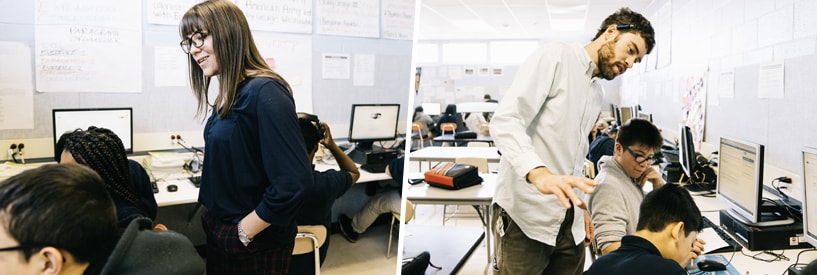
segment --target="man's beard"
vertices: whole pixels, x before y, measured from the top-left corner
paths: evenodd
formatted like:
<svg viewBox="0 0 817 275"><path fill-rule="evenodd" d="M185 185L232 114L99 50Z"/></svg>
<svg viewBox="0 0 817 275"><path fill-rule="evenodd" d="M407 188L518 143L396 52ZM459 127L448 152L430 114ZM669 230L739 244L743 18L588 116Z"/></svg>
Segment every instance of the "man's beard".
<svg viewBox="0 0 817 275"><path fill-rule="evenodd" d="M613 69L616 65L614 47L619 37L616 37L615 39L606 43L601 46L597 52L598 53L599 63L598 65L599 73L595 76L599 76L607 80L611 80L623 72L623 70L617 74Z"/></svg>

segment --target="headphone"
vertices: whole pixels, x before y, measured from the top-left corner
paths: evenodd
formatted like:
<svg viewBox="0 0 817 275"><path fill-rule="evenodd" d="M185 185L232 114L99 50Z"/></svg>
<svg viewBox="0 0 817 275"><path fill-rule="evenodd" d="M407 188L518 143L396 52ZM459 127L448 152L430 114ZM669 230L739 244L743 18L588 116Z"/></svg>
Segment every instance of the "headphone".
<svg viewBox="0 0 817 275"><path fill-rule="evenodd" d="M325 138L325 128L321 125L320 121L316 115L311 114L302 112L298 112L297 115L299 120L313 123L315 126L315 128L318 138L319 141Z"/></svg>

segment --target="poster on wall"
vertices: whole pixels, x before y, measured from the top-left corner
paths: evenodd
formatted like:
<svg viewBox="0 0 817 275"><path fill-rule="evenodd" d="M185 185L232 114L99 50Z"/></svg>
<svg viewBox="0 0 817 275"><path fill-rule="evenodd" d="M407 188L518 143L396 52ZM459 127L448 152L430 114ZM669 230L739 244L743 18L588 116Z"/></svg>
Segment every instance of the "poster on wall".
<svg viewBox="0 0 817 275"><path fill-rule="evenodd" d="M35 65L36 89L40 92L81 92L134 93L141 92L142 82L142 2L135 1L78 0L74 1L48 0L36 0L35 4L34 25L35 35L35 49L34 53Z"/></svg>
<svg viewBox="0 0 817 275"><path fill-rule="evenodd" d="M686 78L682 81L683 87L681 98L682 124L686 126L690 127L693 137L693 141L697 150L699 150L704 137L705 123L705 118L707 91L705 73L697 76L691 76Z"/></svg>
<svg viewBox="0 0 817 275"><path fill-rule="evenodd" d="M362 37L380 37L380 9L379 0L336 0L332 1L317 1L317 5L315 9L317 16L316 29L316 33L332 35Z"/></svg>
<svg viewBox="0 0 817 275"><path fill-rule="evenodd" d="M146 6L146 14L147 22L151 24L164 25L168 25L179 26L182 17L186 11L202 0L148 0Z"/></svg>
<svg viewBox="0 0 817 275"><path fill-rule="evenodd" d="M382 12L381 16L383 31L383 38L392 39L409 40L413 39L414 22L415 18L414 14L416 1L412 0L382 0Z"/></svg>
<svg viewBox="0 0 817 275"><path fill-rule="evenodd" d="M312 1L294 0L258 1L238 0L234 2L244 12L250 27L255 30L295 33L311 33L313 26L313 8Z"/></svg>
<svg viewBox="0 0 817 275"><path fill-rule="evenodd" d="M311 113L313 112L312 101L312 43L311 37L301 35L272 33L266 32L254 32L257 47L268 65L275 71L287 80L293 91L297 111Z"/></svg>
<svg viewBox="0 0 817 275"><path fill-rule="evenodd" d="M34 129L34 106L33 91L30 56L31 58L31 48L23 43L19 42L12 42L0 41L0 60L4 60L0 64L0 129L4 130L13 129Z"/></svg>

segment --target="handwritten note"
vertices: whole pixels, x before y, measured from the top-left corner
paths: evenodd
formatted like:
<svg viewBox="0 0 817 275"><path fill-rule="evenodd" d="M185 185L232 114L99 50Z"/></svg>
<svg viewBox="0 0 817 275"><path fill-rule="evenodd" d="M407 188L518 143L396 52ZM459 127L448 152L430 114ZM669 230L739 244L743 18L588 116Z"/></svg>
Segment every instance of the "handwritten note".
<svg viewBox="0 0 817 275"><path fill-rule="evenodd" d="M147 9L146 14L148 23L160 25L173 25L178 26L184 13L191 7L201 1L197 0L148 0L146 8Z"/></svg>
<svg viewBox="0 0 817 275"><path fill-rule="evenodd" d="M250 26L254 30L302 33L311 33L313 21L313 9L312 0L281 0L271 1L245 0L236 3L244 12Z"/></svg>
<svg viewBox="0 0 817 275"><path fill-rule="evenodd" d="M79 0L67 2L58 0L36 0L35 5L35 49L34 53L37 91L45 92L141 92L142 75L141 2L132 1Z"/></svg>
<svg viewBox="0 0 817 275"><path fill-rule="evenodd" d="M181 87L185 86L188 78L187 61L187 56L180 51L178 47L154 47L154 83L156 87L160 87L177 86Z"/></svg>
<svg viewBox="0 0 817 275"><path fill-rule="evenodd" d="M413 35L415 15L415 5L416 1L412 0L382 0L382 11L381 15L383 30L383 37L390 39L411 40L413 39Z"/></svg>
<svg viewBox="0 0 817 275"><path fill-rule="evenodd" d="M31 57L31 49L23 43L15 42L0 42L0 83L0 129L33 129L34 125L33 92L33 86L30 57Z"/></svg>
<svg viewBox="0 0 817 275"><path fill-rule="evenodd" d="M316 23L317 28L316 32L322 34L364 37L380 37L379 20L379 10L380 12L379 0L318 0L316 10L318 19Z"/></svg>

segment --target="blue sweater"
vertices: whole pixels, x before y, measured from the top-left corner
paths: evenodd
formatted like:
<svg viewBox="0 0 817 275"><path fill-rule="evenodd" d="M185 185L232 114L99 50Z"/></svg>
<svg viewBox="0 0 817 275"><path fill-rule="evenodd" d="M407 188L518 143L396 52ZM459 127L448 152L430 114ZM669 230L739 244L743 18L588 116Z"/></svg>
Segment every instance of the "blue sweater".
<svg viewBox="0 0 817 275"><path fill-rule="evenodd" d="M247 79L240 84L234 106L229 115L222 120L215 111L211 114L204 129L205 153L199 196L199 201L207 208L209 215L226 223L235 223L254 210L262 219L272 225L265 230L277 243L286 244L293 242L297 230L294 217L301 204L303 192L313 184L312 172L295 110L294 99L285 87L271 79L261 77Z"/></svg>

